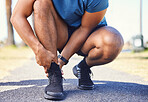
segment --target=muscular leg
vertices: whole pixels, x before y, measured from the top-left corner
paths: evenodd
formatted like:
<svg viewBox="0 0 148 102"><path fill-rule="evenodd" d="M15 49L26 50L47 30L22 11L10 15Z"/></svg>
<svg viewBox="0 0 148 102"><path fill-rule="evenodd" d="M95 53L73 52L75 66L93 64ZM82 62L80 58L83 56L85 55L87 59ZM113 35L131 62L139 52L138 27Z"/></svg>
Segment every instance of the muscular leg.
<svg viewBox="0 0 148 102"><path fill-rule="evenodd" d="M66 42L68 38L67 26L61 19L56 12L52 3L52 0L36 0L34 4L34 14L35 30L36 34L39 40L46 49L54 53L55 57L55 61L57 62L57 48L62 48ZM52 42L54 43L51 43Z"/></svg>
<svg viewBox="0 0 148 102"><path fill-rule="evenodd" d="M73 71L74 75L78 78L78 88L84 90L90 90L94 88L94 84L92 80L91 79L90 75L91 71L90 69L92 66L105 64L110 62L114 60L121 50L123 45L123 40L119 32L115 29L111 27L107 26L103 27L101 27L101 28L93 32L88 38L82 47L81 50L84 54L89 55L84 59L77 65L73 67Z"/></svg>
<svg viewBox="0 0 148 102"><path fill-rule="evenodd" d="M60 18L55 11L54 7L52 3L52 0L36 0L34 4L34 13L35 31L37 36L42 45L48 50L52 52L55 56L55 60L54 61L55 63L51 63L51 65L49 69L45 67L44 68L49 80L49 83L45 88L44 98L49 99L62 99L64 98L62 80L62 76L61 71L56 63L57 63L58 63L57 56L57 48L62 48L65 44L68 38L67 28L66 25Z"/></svg>
<svg viewBox="0 0 148 102"><path fill-rule="evenodd" d="M100 65L108 63L114 60L120 52L123 46L123 39L119 32L115 29L111 27L107 26L106 26L104 27L103 27L99 29L94 32L89 37L86 41L81 49L81 50L83 53L89 55L86 58L86 63L90 66Z"/></svg>

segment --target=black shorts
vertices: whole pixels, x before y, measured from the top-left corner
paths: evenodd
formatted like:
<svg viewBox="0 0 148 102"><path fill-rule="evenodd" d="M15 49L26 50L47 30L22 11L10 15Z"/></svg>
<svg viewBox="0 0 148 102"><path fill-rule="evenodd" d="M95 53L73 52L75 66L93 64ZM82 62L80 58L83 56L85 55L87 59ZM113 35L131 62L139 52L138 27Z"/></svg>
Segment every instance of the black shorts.
<svg viewBox="0 0 148 102"><path fill-rule="evenodd" d="M74 27L68 26L68 39L65 45L64 46L66 45L74 31L80 27ZM107 26L107 24L99 24L101 25L97 25L92 31L89 35L89 36L95 31L100 28L104 26ZM79 50L80 51L76 52L78 55L86 57L84 56L88 56L85 54L81 52L83 51ZM63 49L58 49L59 53L61 53Z"/></svg>

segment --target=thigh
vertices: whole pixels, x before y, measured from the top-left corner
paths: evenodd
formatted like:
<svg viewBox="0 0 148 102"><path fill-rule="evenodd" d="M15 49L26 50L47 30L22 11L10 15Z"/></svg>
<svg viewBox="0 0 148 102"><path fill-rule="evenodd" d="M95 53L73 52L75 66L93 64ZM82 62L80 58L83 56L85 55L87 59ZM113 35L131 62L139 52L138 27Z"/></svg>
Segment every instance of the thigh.
<svg viewBox="0 0 148 102"><path fill-rule="evenodd" d="M123 44L123 39L121 35L115 28L107 26L103 26L105 27L102 27L98 29L93 32L92 33L88 38L84 44L81 49L81 52L85 54L85 55L89 55L89 52L94 48L101 49L102 53L105 54L105 53L108 54L119 53L121 51Z"/></svg>

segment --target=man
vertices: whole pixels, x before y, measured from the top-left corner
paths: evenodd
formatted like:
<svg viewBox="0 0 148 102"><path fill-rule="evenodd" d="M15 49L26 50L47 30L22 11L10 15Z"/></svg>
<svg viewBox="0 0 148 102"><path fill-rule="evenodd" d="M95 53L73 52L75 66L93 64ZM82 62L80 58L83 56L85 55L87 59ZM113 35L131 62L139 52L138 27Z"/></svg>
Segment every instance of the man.
<svg viewBox="0 0 148 102"><path fill-rule="evenodd" d="M11 19L12 24L20 36L26 43L29 47L30 46L35 54L37 63L41 66L43 66L47 75L49 79L49 85L47 85L45 89L45 93L44 97L47 99L62 99L64 98L62 82L62 76L60 68L64 65L68 63L69 58L76 53L80 55L84 56L84 59L77 65L73 68L74 75L78 78L78 88L80 89L89 90L94 88L94 85L89 75L91 72L90 68L93 66L105 64L110 62L114 60L117 56L121 50L123 45L123 40L119 32L115 28L107 26L107 24L104 16L106 12L108 5L108 0L19 0L13 12ZM34 20L36 36L35 36L33 31L30 25L27 20L27 17L30 16L34 11ZM59 58L57 56L57 49L60 53Z"/></svg>

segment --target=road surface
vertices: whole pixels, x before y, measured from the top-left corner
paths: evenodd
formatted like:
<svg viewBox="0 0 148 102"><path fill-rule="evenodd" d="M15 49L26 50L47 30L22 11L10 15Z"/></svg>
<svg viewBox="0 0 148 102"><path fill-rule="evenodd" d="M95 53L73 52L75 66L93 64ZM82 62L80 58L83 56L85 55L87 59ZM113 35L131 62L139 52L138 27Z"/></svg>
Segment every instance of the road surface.
<svg viewBox="0 0 148 102"><path fill-rule="evenodd" d="M148 102L148 82L137 76L130 75L126 73L118 71L108 68L104 68L100 66L99 66L92 68L93 74L93 78L92 78L95 84L95 89L93 90L81 90L77 89L77 80L75 76L73 75L72 71L72 67L76 64L81 60L81 57L75 56L74 57L70 59L70 63L66 66L65 65L63 69L64 71L64 76L62 76L66 79L63 84L64 85L64 89L66 96L66 98L60 102ZM24 65L11 72L11 75L8 76L3 79L0 80L0 102L55 102L48 100L44 99L43 95L44 91L44 87L47 85L48 81L44 73L44 72L43 68L38 66L35 62L35 58L31 58L33 59L28 60Z"/></svg>

